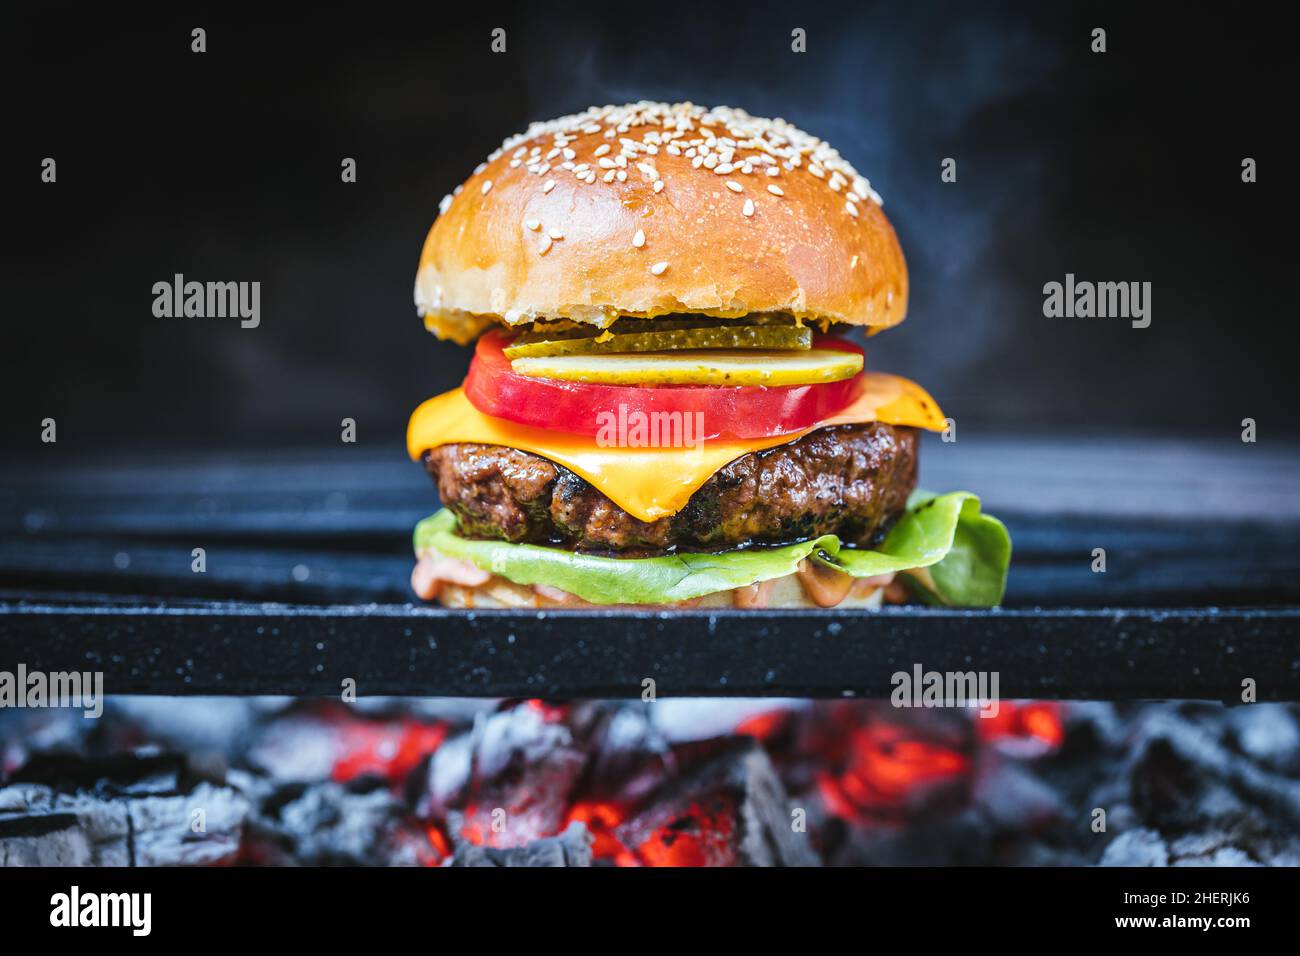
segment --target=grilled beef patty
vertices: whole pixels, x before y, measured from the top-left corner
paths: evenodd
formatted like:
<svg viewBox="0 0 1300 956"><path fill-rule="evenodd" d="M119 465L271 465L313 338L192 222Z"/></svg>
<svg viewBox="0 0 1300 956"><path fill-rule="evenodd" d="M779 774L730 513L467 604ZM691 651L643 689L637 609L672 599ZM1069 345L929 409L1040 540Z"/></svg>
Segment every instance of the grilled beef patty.
<svg viewBox="0 0 1300 956"><path fill-rule="evenodd" d="M859 547L877 543L903 511L917 475L917 437L914 429L873 423L821 428L791 443L744 455L722 468L694 493L682 512L648 523L633 517L579 476L543 457L507 447L468 443L444 445L424 453L425 468L436 481L442 502L459 517L460 533L468 537L558 545L577 550L653 554L675 549L716 551L746 543L788 543L831 532Z"/></svg>

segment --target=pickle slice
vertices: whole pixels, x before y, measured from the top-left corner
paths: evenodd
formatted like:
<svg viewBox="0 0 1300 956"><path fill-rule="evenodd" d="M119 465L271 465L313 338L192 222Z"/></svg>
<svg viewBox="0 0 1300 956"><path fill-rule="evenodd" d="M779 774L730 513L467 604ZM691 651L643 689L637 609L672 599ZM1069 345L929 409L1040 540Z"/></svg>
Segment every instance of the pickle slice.
<svg viewBox="0 0 1300 956"><path fill-rule="evenodd" d="M593 325L577 323L567 320L538 320L515 338L514 345L530 344L548 341L599 337L607 332L615 335L656 332L672 330L745 326L783 327L798 328L802 324L792 316L784 313L751 313L738 317L726 318L695 314L671 314L648 318L622 315L603 328Z"/></svg>
<svg viewBox="0 0 1300 956"><path fill-rule="evenodd" d="M616 385L662 385L779 386L812 384L836 381L851 377L863 369L863 356L857 352L827 349L810 349L797 351L713 350L605 354L578 354L517 358L512 363L512 370L523 376Z"/></svg>
<svg viewBox="0 0 1300 956"><path fill-rule="evenodd" d="M751 325L702 327L626 333L608 333L594 336L555 338L532 342L518 342L504 349L505 356L510 359L582 354L649 352L676 350L725 349L806 350L811 348L812 330L808 328Z"/></svg>

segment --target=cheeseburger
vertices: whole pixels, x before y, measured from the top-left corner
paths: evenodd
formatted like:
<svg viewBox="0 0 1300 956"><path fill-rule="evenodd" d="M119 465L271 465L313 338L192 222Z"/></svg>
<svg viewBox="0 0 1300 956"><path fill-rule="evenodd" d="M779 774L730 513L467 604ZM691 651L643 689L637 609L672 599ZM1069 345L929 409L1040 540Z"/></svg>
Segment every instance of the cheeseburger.
<svg viewBox="0 0 1300 956"><path fill-rule="evenodd" d="M417 525L412 586L421 598L461 608L625 606L775 608L877 607L885 600L992 606L1002 597L1010 551L1006 530L967 491L938 494L916 490L920 431L946 427L941 409L919 384L870 368L852 334L873 334L903 321L909 296L905 260L876 191L834 148L784 121L755 118L737 109L644 103L599 108L539 124L508 140L443 201L423 248L415 284L416 305L429 332L475 349L463 386L420 404L409 421L408 450L434 480L444 508Z"/></svg>

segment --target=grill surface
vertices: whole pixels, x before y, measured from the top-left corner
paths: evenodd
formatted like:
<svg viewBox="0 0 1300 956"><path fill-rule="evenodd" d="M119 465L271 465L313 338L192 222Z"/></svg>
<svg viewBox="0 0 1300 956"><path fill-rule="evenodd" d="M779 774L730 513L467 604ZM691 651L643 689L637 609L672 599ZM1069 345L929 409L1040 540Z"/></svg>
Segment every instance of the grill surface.
<svg viewBox="0 0 1300 956"><path fill-rule="evenodd" d="M368 454L350 445L313 454L87 465L74 458L9 471L0 518L0 670L103 669L109 693L338 693L343 678L355 678L362 693L533 696L640 696L644 678L654 678L658 694L884 695L898 670L997 670L1001 696L1116 698L1177 697L1239 699L1242 679L1256 680L1260 699L1300 699L1300 450L1225 444L996 441L976 437L950 447L934 441L922 454L924 487L975 489L1012 530L1015 552L1005 611L964 611L894 608L880 612L692 613L456 613L409 605L410 529L436 503L420 470L397 454ZM1092 572L1096 548L1106 550L1106 573ZM205 572L193 571L194 548L204 548Z"/></svg>
<svg viewBox="0 0 1300 956"><path fill-rule="evenodd" d="M134 602L121 605L0 605L0 668L22 660L30 671L101 670L109 693L338 694L349 677L361 694L497 697L600 698L641 696L650 677L657 696L889 696L896 671L997 671L999 696L1007 698L1200 698L1240 700L1242 678L1255 678L1260 699L1300 699L1299 611L1107 610L973 611L893 607L873 615L851 612L464 612L399 605L321 608L229 603L190 606L142 606Z"/></svg>

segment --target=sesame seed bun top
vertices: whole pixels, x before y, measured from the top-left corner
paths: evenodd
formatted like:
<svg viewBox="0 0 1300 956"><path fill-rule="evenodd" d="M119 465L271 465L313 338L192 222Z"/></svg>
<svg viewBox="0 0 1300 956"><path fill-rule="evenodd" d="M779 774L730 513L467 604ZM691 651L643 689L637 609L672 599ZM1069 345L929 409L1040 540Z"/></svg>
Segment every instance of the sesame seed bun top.
<svg viewBox="0 0 1300 956"><path fill-rule="evenodd" d="M752 117L740 110L642 102L624 106L605 106L533 126L502 144L441 206L441 213L426 238L415 284L415 303L428 328L440 337L466 344L493 321L512 325L558 317L605 326L618 315L652 316L685 312L727 316L779 311L809 319L883 328L903 321L909 288L903 256L878 194L831 146L783 121Z"/></svg>

